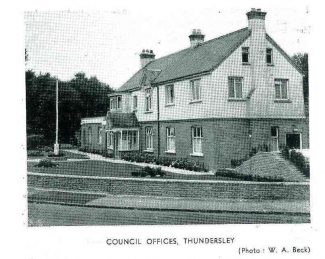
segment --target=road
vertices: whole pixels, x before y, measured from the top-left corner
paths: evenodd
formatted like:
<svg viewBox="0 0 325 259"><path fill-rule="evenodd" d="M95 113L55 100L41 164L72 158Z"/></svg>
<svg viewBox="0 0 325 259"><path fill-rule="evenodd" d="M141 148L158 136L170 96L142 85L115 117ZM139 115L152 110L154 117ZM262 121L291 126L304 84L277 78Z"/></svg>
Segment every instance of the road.
<svg viewBox="0 0 325 259"><path fill-rule="evenodd" d="M252 213L241 213L237 212L233 213L227 212L206 213L202 212L182 211L147 210L131 209L101 208L85 207L38 203L28 203L29 219L29 226L76 226L107 225L152 225L156 224L167 225L198 224L250 224L273 223L309 223L309 215L258 214Z"/></svg>
<svg viewBox="0 0 325 259"><path fill-rule="evenodd" d="M29 188L28 199L29 226L69 226L86 225L144 225L161 224L166 225L170 224L174 225L187 224L248 224L271 223L306 223L310 222L309 208L309 202L297 201L292 202L286 201L251 201L204 199L195 199L179 198L114 195L109 195L97 193L88 193L76 191L54 190L47 189Z"/></svg>

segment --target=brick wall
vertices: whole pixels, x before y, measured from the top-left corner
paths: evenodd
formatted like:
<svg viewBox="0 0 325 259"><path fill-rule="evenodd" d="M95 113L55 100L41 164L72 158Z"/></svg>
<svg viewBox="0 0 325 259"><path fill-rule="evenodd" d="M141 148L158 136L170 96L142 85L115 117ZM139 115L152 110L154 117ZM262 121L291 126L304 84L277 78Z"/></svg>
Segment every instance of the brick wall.
<svg viewBox="0 0 325 259"><path fill-rule="evenodd" d="M47 188L55 188L67 190L97 191L112 194L155 196L175 197L232 199L275 200L281 199L292 200L309 200L309 184L281 183L264 183L242 182L201 181L162 180L142 179L101 178L69 177L50 176L44 175L38 175L28 174L28 186Z"/></svg>

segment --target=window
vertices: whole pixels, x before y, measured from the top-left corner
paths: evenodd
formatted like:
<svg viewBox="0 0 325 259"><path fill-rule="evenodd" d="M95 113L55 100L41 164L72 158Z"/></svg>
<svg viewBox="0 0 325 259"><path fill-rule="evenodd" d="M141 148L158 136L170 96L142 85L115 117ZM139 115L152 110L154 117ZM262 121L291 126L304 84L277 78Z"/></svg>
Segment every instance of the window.
<svg viewBox="0 0 325 259"><path fill-rule="evenodd" d="M89 144L92 143L92 128L90 127L88 127L88 142Z"/></svg>
<svg viewBox="0 0 325 259"><path fill-rule="evenodd" d="M229 77L228 82L229 86L228 93L228 97L231 99L242 99L242 89L243 79L240 77Z"/></svg>
<svg viewBox="0 0 325 259"><path fill-rule="evenodd" d="M174 153L176 151L175 146L175 128L171 127L167 127L166 129L167 143L167 152L172 152Z"/></svg>
<svg viewBox="0 0 325 259"><path fill-rule="evenodd" d="M116 109L117 105L116 107L116 98L114 97L110 97L109 102L110 100L110 110L112 110Z"/></svg>
<svg viewBox="0 0 325 259"><path fill-rule="evenodd" d="M117 109L121 109L122 107L122 96L117 96Z"/></svg>
<svg viewBox="0 0 325 259"><path fill-rule="evenodd" d="M247 47L242 47L242 63L247 63L245 64L249 63L249 48Z"/></svg>
<svg viewBox="0 0 325 259"><path fill-rule="evenodd" d="M136 111L137 109L137 96L133 96L133 111Z"/></svg>
<svg viewBox="0 0 325 259"><path fill-rule="evenodd" d="M113 96L115 97L110 97L109 102L110 110L121 109L122 107L122 96Z"/></svg>
<svg viewBox="0 0 325 259"><path fill-rule="evenodd" d="M109 149L113 149L114 141L114 133L110 131L111 132L107 132L107 148Z"/></svg>
<svg viewBox="0 0 325 259"><path fill-rule="evenodd" d="M266 51L266 63L269 64L273 64L273 52L271 48L267 48Z"/></svg>
<svg viewBox="0 0 325 259"><path fill-rule="evenodd" d="M128 148L129 150L133 150L138 149L138 143L137 139L138 133L137 131L129 131L128 134Z"/></svg>
<svg viewBox="0 0 325 259"><path fill-rule="evenodd" d="M166 88L166 104L173 104L174 102L174 85L167 85Z"/></svg>
<svg viewBox="0 0 325 259"><path fill-rule="evenodd" d="M203 139L202 131L202 127L200 127L194 126L196 127L192 127L192 138L193 154L200 155L202 155L203 154L202 149L202 137Z"/></svg>
<svg viewBox="0 0 325 259"><path fill-rule="evenodd" d="M102 143L102 131L101 127L98 127L98 144L101 145Z"/></svg>
<svg viewBox="0 0 325 259"><path fill-rule="evenodd" d="M152 92L151 88L149 88L145 90L145 107L146 111L151 111L152 107Z"/></svg>
<svg viewBox="0 0 325 259"><path fill-rule="evenodd" d="M201 94L200 79L196 79L198 80L194 80L190 81L192 95L192 99L193 101L196 100L201 100Z"/></svg>
<svg viewBox="0 0 325 259"><path fill-rule="evenodd" d="M288 99L288 80L286 79L275 79L275 99Z"/></svg>
<svg viewBox="0 0 325 259"><path fill-rule="evenodd" d="M83 129L82 134L83 140L83 144L86 144L87 138L86 133L87 135L87 133L86 129Z"/></svg>
<svg viewBox="0 0 325 259"><path fill-rule="evenodd" d="M151 127L146 127L145 130L145 149L148 150L153 150L153 128Z"/></svg>
<svg viewBox="0 0 325 259"><path fill-rule="evenodd" d="M278 137L278 130L279 130L278 126L271 126L271 137Z"/></svg>

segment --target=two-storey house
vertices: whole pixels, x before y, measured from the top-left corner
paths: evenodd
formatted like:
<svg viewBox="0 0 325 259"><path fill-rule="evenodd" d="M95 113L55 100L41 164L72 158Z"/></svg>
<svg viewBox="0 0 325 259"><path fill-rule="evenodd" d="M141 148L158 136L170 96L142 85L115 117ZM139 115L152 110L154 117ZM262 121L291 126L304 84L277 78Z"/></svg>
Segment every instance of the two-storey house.
<svg viewBox="0 0 325 259"><path fill-rule="evenodd" d="M231 159L239 159L245 157L254 149L261 149L271 151L278 151L285 146L299 149L308 147L308 126L304 115L303 78L301 71L286 53L265 31L265 21L266 13L258 9L253 9L247 13L248 27L205 42L205 37L200 30L193 30L190 38L190 47L167 56L156 59L152 50L143 50L140 56L141 68L110 97L110 109L106 116L101 118L87 118L82 120L82 147L93 149L107 150L117 157L123 152L135 151L151 153L157 156L180 157L202 162L210 169L230 166Z"/></svg>

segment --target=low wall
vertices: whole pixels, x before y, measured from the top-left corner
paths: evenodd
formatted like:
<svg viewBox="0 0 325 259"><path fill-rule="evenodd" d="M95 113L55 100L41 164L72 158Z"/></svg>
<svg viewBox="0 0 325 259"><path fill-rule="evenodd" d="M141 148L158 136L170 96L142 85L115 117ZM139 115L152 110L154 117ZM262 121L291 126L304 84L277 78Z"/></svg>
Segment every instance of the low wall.
<svg viewBox="0 0 325 259"><path fill-rule="evenodd" d="M250 182L222 181L173 180L130 178L98 177L51 175L35 173L28 173L28 187L53 188L67 190L74 190L98 192L102 192L110 194L154 196L175 197L211 198L230 199L279 200L279 199L294 200L309 200L310 189L309 188L309 183L272 183Z"/></svg>

